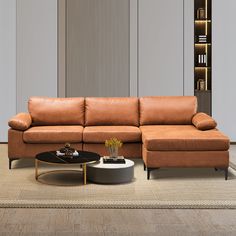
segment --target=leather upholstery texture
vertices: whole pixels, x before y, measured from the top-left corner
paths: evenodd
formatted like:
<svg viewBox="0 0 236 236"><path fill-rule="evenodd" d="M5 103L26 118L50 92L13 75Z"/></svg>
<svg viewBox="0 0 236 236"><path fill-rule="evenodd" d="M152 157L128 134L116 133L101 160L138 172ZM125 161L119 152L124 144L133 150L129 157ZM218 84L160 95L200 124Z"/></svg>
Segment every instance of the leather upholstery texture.
<svg viewBox="0 0 236 236"><path fill-rule="evenodd" d="M53 143L61 143L63 144L68 142L71 143L77 143L82 142L82 138L83 128L82 126L36 126L30 128L23 133L23 139L25 143L46 143L44 144Z"/></svg>
<svg viewBox="0 0 236 236"><path fill-rule="evenodd" d="M22 131L26 130L31 126L32 120L30 114L26 113L19 113L13 117L9 120L8 125L12 128L16 130L22 130Z"/></svg>
<svg viewBox="0 0 236 236"><path fill-rule="evenodd" d="M192 118L197 111L197 98L193 96L158 96L154 97L140 97L140 125L173 125L178 124L183 125L192 124Z"/></svg>
<svg viewBox="0 0 236 236"><path fill-rule="evenodd" d="M142 126L140 127L142 134L142 139L143 143L147 150L152 151L225 151L229 149L229 141L228 137L224 135L216 129L204 131L198 130L195 126L191 125L157 125L153 126Z"/></svg>
<svg viewBox="0 0 236 236"><path fill-rule="evenodd" d="M23 131L13 130L14 129L9 129L8 134L9 139L8 140L8 158L12 159L15 158L35 158L36 154L43 152L57 150L64 146L63 145L59 143L53 144L47 144L43 143L37 144L29 144L24 142L23 139ZM76 149L78 150L82 150L82 143L74 143L70 145L72 146L71 147Z"/></svg>
<svg viewBox="0 0 236 236"><path fill-rule="evenodd" d="M84 125L84 98L57 98L37 97L31 97L28 102L28 109L32 119L34 125Z"/></svg>
<svg viewBox="0 0 236 236"><path fill-rule="evenodd" d="M201 130L205 130L214 129L217 125L216 121L211 117L205 113L201 113L203 112L199 113L198 113L193 116L192 121L193 125L198 129Z"/></svg>
<svg viewBox="0 0 236 236"><path fill-rule="evenodd" d="M104 145L105 140L115 137L120 140L124 143L131 142L141 142L141 132L139 128L134 126L89 126L84 128L83 135L83 142L88 143L103 143Z"/></svg>
<svg viewBox="0 0 236 236"><path fill-rule="evenodd" d="M227 151L148 151L144 146L143 148L143 159L146 166L155 168L160 167L207 167L220 168L224 168L228 167L229 163L229 152Z"/></svg>
<svg viewBox="0 0 236 236"><path fill-rule="evenodd" d="M226 168L229 164L229 138L215 128L216 123L212 118L202 113L197 113L197 99L193 96L186 96L164 97L158 96L156 97L143 97L139 99L135 97L115 98L58 98L36 97L30 98L28 104L29 114L19 114L11 119L9 123L10 128L8 132L8 156L10 159L17 158L34 158L36 154L46 151L58 150L67 142L71 143L71 146L78 150L84 150L96 152L102 155L108 155L108 152L104 144L105 140L114 137L120 139L124 144L119 150L119 155L123 155L128 158L142 157L147 167L213 167Z"/></svg>
<svg viewBox="0 0 236 236"><path fill-rule="evenodd" d="M138 102L138 98L131 97L119 98L94 98L90 97L85 99L85 126L91 126L114 125L139 126L139 115Z"/></svg>
<svg viewBox="0 0 236 236"><path fill-rule="evenodd" d="M142 147L141 143L124 143L122 147L118 149L120 150L119 151L118 155L121 155L126 157L127 158L140 158L142 155ZM90 151L98 153L102 156L106 156L108 155L108 151L105 146L104 144L85 143L83 145L83 150L88 151Z"/></svg>

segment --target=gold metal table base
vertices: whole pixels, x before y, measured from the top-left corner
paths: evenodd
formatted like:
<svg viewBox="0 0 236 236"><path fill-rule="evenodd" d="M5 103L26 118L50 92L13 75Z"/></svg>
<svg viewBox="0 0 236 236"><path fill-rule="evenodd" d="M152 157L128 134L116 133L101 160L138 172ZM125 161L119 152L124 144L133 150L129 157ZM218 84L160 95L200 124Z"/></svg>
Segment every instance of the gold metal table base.
<svg viewBox="0 0 236 236"><path fill-rule="evenodd" d="M41 161L40 161L37 159L35 159L35 178L38 182L49 185L64 186L72 186L74 185L69 185L57 184L47 183L43 181L41 181L39 177L43 175L45 175L51 173L57 173L66 171L70 171L81 172L78 170L59 170L47 171L40 173L39 172L39 163L42 162L46 163L50 165L72 165L70 164L66 164L52 163ZM87 183L87 177L86 164L88 163L82 163L81 166L82 166L83 178L84 185L88 184Z"/></svg>

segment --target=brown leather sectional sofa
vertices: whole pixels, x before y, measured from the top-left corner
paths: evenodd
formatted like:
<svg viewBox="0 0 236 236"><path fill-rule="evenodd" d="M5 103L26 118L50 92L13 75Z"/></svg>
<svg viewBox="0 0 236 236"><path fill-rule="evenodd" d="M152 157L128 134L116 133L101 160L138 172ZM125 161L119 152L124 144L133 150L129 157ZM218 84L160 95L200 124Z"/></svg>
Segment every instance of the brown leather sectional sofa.
<svg viewBox="0 0 236 236"><path fill-rule="evenodd" d="M125 157L134 158L142 156L147 174L148 180L152 169L163 167L207 167L220 168L225 170L225 179L228 175L229 155L229 138L216 129L216 122L209 116L203 113L197 113L197 99L193 96L181 96L179 97L147 97L137 98L133 97L119 98L57 98L35 97L30 98L28 104L29 113L22 113L18 114L9 121L8 147L9 167L10 169L12 160L23 158L34 158L37 153L57 149L67 142L71 143L75 149L93 151L103 155L107 154L104 144L105 140L112 137L120 139L124 144L119 153Z"/></svg>

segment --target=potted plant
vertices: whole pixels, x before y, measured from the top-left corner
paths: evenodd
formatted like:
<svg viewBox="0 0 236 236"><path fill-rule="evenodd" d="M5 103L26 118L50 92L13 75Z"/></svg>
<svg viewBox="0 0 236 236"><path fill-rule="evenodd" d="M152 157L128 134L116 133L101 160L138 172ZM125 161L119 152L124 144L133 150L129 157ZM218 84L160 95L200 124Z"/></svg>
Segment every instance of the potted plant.
<svg viewBox="0 0 236 236"><path fill-rule="evenodd" d="M109 156L113 158L117 158L118 156L118 152L119 148L124 144L121 141L116 138L112 138L105 141L105 146L108 150L109 154Z"/></svg>

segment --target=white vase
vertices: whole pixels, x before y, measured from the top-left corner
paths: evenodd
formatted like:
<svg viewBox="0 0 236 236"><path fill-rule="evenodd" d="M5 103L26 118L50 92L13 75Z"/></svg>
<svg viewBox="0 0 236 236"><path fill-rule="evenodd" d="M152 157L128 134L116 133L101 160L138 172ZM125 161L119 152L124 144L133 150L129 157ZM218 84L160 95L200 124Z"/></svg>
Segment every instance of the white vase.
<svg viewBox="0 0 236 236"><path fill-rule="evenodd" d="M109 155L109 157L116 158L118 157L118 147L114 146L110 146L112 147L108 147Z"/></svg>

